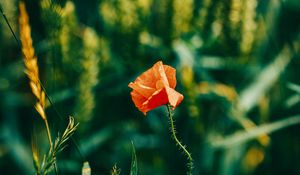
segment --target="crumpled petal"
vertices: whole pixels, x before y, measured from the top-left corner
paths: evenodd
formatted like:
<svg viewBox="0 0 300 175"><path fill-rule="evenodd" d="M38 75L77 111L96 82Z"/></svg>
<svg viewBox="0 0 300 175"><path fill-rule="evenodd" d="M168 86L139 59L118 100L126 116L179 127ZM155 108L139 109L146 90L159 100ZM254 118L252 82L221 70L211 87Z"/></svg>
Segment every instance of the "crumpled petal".
<svg viewBox="0 0 300 175"><path fill-rule="evenodd" d="M143 85L139 83L137 83L133 82L135 83L130 83L128 86L144 97L147 98L148 98L157 90L154 88Z"/></svg>
<svg viewBox="0 0 300 175"><path fill-rule="evenodd" d="M161 89L161 90L156 91L150 98L143 103L141 108L140 109L144 114L145 116L147 112L158 107L162 105L164 105L168 103L168 97L166 93L166 91L165 89Z"/></svg>
<svg viewBox="0 0 300 175"><path fill-rule="evenodd" d="M130 93L132 98L132 99L136 107L139 109L141 108L143 103L148 99L144 97L135 91L134 90Z"/></svg>
<svg viewBox="0 0 300 175"><path fill-rule="evenodd" d="M157 91L148 99L142 104L139 109L146 115L147 112L160 106L170 103L170 104L173 108L174 109L180 104L183 99L183 95L174 90L174 89L168 87Z"/></svg>
<svg viewBox="0 0 300 175"><path fill-rule="evenodd" d="M154 75L157 79L158 80L162 82L162 83L165 87L169 86L169 82L166 74L165 71L162 61L158 61L152 68L154 71L153 70L154 74Z"/></svg>
<svg viewBox="0 0 300 175"><path fill-rule="evenodd" d="M157 81L161 80L165 86L170 86L171 88L175 88L176 84L176 70L173 68L167 65L163 65L162 61L158 61L157 63L152 66L154 67L152 67L140 75L134 82L134 83L138 83L145 86L150 87L155 87Z"/></svg>
<svg viewBox="0 0 300 175"><path fill-rule="evenodd" d="M154 76L155 75L155 71L153 67L149 69L143 73L138 77L136 79L133 83L138 83L148 87L155 87L156 82L158 81L158 77Z"/></svg>
<svg viewBox="0 0 300 175"><path fill-rule="evenodd" d="M173 89L169 87L166 87L166 92L168 97L168 101L173 108L174 109L182 102L183 98L184 98L182 94L179 93Z"/></svg>
<svg viewBox="0 0 300 175"><path fill-rule="evenodd" d="M133 89L131 93L132 100L137 108L146 115L147 112L155 108L168 103L175 109L179 105L183 99L183 95L174 90L176 83L176 70L172 67L167 65L163 65L162 61L158 61L149 69L143 73L133 82L129 83L129 87Z"/></svg>
<svg viewBox="0 0 300 175"><path fill-rule="evenodd" d="M176 69L172 68L171 66L165 65L164 66L165 73L166 75L169 83L169 87L170 87L174 89L176 86Z"/></svg>

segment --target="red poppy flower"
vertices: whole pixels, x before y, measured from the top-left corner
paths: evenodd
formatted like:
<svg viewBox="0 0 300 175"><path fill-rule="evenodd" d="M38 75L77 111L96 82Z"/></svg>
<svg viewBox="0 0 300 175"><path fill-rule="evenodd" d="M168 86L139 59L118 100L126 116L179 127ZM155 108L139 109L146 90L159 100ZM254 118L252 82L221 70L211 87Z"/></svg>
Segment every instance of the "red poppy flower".
<svg viewBox="0 0 300 175"><path fill-rule="evenodd" d="M131 96L134 103L137 108L146 115L147 112L155 108L169 103L174 109L180 104L183 99L183 95L174 90L176 83L176 70L172 67L167 65L163 65L162 61L158 61L154 66L143 73L133 82L129 83L129 87L133 89L131 92Z"/></svg>

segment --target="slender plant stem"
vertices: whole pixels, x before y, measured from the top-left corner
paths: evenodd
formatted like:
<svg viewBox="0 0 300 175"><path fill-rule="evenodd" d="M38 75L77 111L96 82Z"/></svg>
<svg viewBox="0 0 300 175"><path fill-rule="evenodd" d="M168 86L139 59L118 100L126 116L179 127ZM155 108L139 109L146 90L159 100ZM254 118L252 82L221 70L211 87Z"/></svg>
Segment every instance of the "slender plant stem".
<svg viewBox="0 0 300 175"><path fill-rule="evenodd" d="M48 120L46 119L44 119L44 121L47 133L49 143L50 147L50 149L52 149L52 145L53 147L51 136L50 129L48 124Z"/></svg>
<svg viewBox="0 0 300 175"><path fill-rule="evenodd" d="M17 44L21 50L22 51L21 47L21 45L20 41L16 35L9 22L3 10L2 5L0 2L0 12L2 15L4 19L10 30L10 31L14 38ZM50 97L47 93L47 92L43 86L43 85L40 81L41 86L43 89L49 101L55 112L59 117L62 121L63 119L63 118L60 113L56 108ZM86 159L85 157L81 152L79 146L79 145L73 136L72 135L71 139L74 144L76 149L80 156L83 162L87 160ZM47 128L48 139L49 141L49 137L51 141L50 130L49 132L48 122L46 120L45 124L47 122ZM22 52L23 54L26 57L23 52Z"/></svg>
<svg viewBox="0 0 300 175"><path fill-rule="evenodd" d="M193 164L193 160L191 155L185 147L179 140L176 135L174 120L173 119L171 106L168 103L167 108L168 112L168 116L170 121L171 128L170 128L172 135L172 136L174 139L176 143L180 148L181 149L182 149L185 155L186 155L189 162L187 164L188 171L187 172L188 175L192 175Z"/></svg>
<svg viewBox="0 0 300 175"><path fill-rule="evenodd" d="M21 49L21 50L23 54L25 58L27 56L23 53L21 43L19 39L17 37L8 20L3 10L2 5L0 2L0 13L1 13L13 36L17 44ZM50 150L54 149L53 148L53 145L51 137L51 134L49 126L48 121L47 119L42 120L44 121L47 132L48 141L49 141ZM43 87L44 92L49 100L50 104L53 106L54 106L50 99L50 98L46 92L46 91L41 82L40 82L42 89ZM75 146L77 149L82 158L82 153L81 153L77 143L76 143L74 138L72 138L72 140L75 144ZM54 162L54 167L55 173L56 175L58 174L58 170L56 164L56 162ZM60 119L62 119L61 114L60 116L58 112L55 108L55 112L59 115ZM39 174L37 171L36 174Z"/></svg>
<svg viewBox="0 0 300 175"><path fill-rule="evenodd" d="M49 143L50 149L51 150L55 149L53 147L53 143L51 138L51 134L49 126L48 121L47 119L44 119L44 121L47 133ZM56 160L53 165L54 167L54 171L56 175L58 175L58 169L56 164ZM53 159L55 159L55 155L51 155L53 156Z"/></svg>
<svg viewBox="0 0 300 175"><path fill-rule="evenodd" d="M64 119L61 114L58 110L54 104L54 103L49 95L46 90L41 81L40 83L41 87L43 90L51 106L54 110L54 111L62 122ZM86 158L80 150L78 142L76 140L74 135L72 135L71 138L71 140L75 146L76 149L83 162L85 162L87 159Z"/></svg>
<svg viewBox="0 0 300 175"><path fill-rule="evenodd" d="M1 3L0 6L0 11L3 17L11 32L18 45L20 45L20 42L17 37L10 24L4 12Z"/></svg>

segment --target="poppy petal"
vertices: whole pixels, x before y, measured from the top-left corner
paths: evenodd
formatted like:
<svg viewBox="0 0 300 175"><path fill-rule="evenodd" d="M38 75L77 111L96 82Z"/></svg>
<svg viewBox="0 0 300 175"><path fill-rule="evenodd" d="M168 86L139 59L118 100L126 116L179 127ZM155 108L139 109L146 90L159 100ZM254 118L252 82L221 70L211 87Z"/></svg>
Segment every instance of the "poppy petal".
<svg viewBox="0 0 300 175"><path fill-rule="evenodd" d="M135 83L139 83L145 86L151 87L155 87L156 83L159 79L159 77L156 77L155 74L154 66L152 67L146 71L136 78Z"/></svg>
<svg viewBox="0 0 300 175"><path fill-rule="evenodd" d="M159 61L153 66L154 76L163 83L164 87L170 86L169 85L169 84L167 76L165 72L165 71L162 61Z"/></svg>
<svg viewBox="0 0 300 175"><path fill-rule="evenodd" d="M158 61L149 69L138 77L136 79L134 82L129 83L129 87L133 89L131 93L132 100L137 108L146 115L147 112L155 108L168 103L175 109L183 100L183 95L174 90L176 83L176 70L172 67L167 65L163 65L162 61Z"/></svg>
<svg viewBox="0 0 300 175"><path fill-rule="evenodd" d="M167 86L166 91L168 97L168 101L169 103L173 108L174 109L181 103L184 97L182 97L184 96L173 89L168 87Z"/></svg>
<svg viewBox="0 0 300 175"><path fill-rule="evenodd" d="M176 86L176 69L173 68L173 67L166 65L164 65L165 75L166 73L167 79L168 77L169 86L174 89Z"/></svg>
<svg viewBox="0 0 300 175"><path fill-rule="evenodd" d="M134 103L137 108L139 108L143 105L142 104L148 99L146 98L135 91L133 91L129 94L131 94L132 99Z"/></svg>
<svg viewBox="0 0 300 175"><path fill-rule="evenodd" d="M133 82L132 84L131 82L128 86L138 93L146 98L150 97L155 91L157 89L150 87L149 87L139 83Z"/></svg>
<svg viewBox="0 0 300 175"><path fill-rule="evenodd" d="M168 103L168 98L165 88L160 90L159 90L154 93L148 100L144 102L141 109L140 109L146 116L146 112L147 112L162 105L164 105Z"/></svg>

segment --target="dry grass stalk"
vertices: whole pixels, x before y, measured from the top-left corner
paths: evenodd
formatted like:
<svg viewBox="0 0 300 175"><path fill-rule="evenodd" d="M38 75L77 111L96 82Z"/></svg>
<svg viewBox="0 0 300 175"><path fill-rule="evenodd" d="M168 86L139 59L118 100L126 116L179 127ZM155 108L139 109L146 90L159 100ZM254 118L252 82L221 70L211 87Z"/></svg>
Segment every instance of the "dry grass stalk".
<svg viewBox="0 0 300 175"><path fill-rule="evenodd" d="M19 17L20 37L21 41L25 67L25 72L27 75L32 92L37 99L35 106L36 111L37 111L43 120L45 124L47 131L48 138L50 146L51 147L52 147L52 143L50 131L45 111L45 93L42 88L39 79L39 70L37 62L37 57L36 57L34 49L32 45L31 30L30 24L29 23L29 19L25 6L24 2L20 2L19 5L20 14Z"/></svg>
<svg viewBox="0 0 300 175"><path fill-rule="evenodd" d="M31 145L32 151L33 160L34 166L36 171L39 172L40 170L39 156L39 152L36 141L36 136L34 133Z"/></svg>
<svg viewBox="0 0 300 175"><path fill-rule="evenodd" d="M78 124L79 123L75 124L74 119L74 118L70 116L69 118L69 122L65 130L61 136L59 134L55 141L52 148L50 149L49 150L47 155L44 155L44 158L40 166L40 170L38 172L37 170L37 175L45 175L49 173L53 170L52 168L54 167L56 169L54 169L56 173L57 175L56 159L58 153L62 151L63 151L63 149L67 147L67 142L72 136L77 128Z"/></svg>

